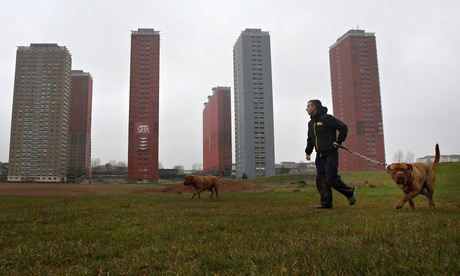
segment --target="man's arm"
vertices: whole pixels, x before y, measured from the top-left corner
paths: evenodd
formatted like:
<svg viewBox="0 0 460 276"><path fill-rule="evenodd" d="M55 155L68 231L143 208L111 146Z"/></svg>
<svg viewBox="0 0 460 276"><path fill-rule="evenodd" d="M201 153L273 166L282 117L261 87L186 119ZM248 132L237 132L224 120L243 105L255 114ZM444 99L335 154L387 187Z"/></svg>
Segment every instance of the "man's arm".
<svg viewBox="0 0 460 276"><path fill-rule="evenodd" d="M333 116L330 116L330 122L331 126L335 128L339 133L338 137L337 138L337 142L338 144L342 144L346 139L348 131L348 129L347 125L338 119Z"/></svg>
<svg viewBox="0 0 460 276"><path fill-rule="evenodd" d="M308 126L307 137L307 145L305 151L306 155L309 156L313 151L314 145L311 128L310 125L311 125L309 122Z"/></svg>

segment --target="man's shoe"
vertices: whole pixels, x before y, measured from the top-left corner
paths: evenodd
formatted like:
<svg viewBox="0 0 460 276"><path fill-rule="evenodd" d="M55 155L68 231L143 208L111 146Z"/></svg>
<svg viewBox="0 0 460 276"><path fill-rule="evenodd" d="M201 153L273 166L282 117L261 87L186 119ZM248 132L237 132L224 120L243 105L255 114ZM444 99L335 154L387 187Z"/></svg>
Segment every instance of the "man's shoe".
<svg viewBox="0 0 460 276"><path fill-rule="evenodd" d="M352 196L348 198L348 201L349 205L354 205L356 203L357 199L355 191L355 187L353 187L353 192Z"/></svg>
<svg viewBox="0 0 460 276"><path fill-rule="evenodd" d="M330 209L334 208L332 206L324 205L318 204L320 205L315 205L314 208L319 209Z"/></svg>

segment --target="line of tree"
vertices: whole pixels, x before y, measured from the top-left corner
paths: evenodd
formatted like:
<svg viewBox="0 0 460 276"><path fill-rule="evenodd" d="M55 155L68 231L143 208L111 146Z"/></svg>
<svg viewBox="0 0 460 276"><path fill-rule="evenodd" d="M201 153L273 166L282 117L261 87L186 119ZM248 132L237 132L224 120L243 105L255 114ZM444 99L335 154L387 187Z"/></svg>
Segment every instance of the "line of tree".
<svg viewBox="0 0 460 276"><path fill-rule="evenodd" d="M393 161L397 163L405 162L410 163L416 162L415 161L415 153L411 151L406 152L406 154L401 150L397 150L393 156Z"/></svg>
<svg viewBox="0 0 460 276"><path fill-rule="evenodd" d="M98 167L102 165L106 165L108 164L113 167L127 167L127 163L126 161L122 161L112 160L108 161L106 164L102 164L101 159L99 158L93 158L91 161L91 167L93 168Z"/></svg>
<svg viewBox="0 0 460 276"><path fill-rule="evenodd" d="M127 167L127 162L125 161L110 160L107 164L109 164L113 167ZM91 160L91 164L92 168L93 168L106 164L102 164L102 162L100 158L94 158ZM202 169L202 164L200 163L193 163L192 166L192 170L195 171L201 171ZM184 166L182 165L176 165L172 168L179 170L179 174L183 174L185 170ZM158 165L159 169L165 169L161 161Z"/></svg>

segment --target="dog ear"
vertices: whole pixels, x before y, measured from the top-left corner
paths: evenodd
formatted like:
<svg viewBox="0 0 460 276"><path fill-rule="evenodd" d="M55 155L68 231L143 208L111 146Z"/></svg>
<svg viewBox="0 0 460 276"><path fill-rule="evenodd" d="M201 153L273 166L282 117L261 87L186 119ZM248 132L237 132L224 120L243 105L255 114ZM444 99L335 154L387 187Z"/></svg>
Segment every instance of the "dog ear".
<svg viewBox="0 0 460 276"><path fill-rule="evenodd" d="M413 168L412 164L406 164L408 168L407 172L410 174L412 173L413 169Z"/></svg>
<svg viewBox="0 0 460 276"><path fill-rule="evenodd" d="M388 173L391 173L392 171L392 165L394 164L389 164L391 165L388 165L386 169Z"/></svg>

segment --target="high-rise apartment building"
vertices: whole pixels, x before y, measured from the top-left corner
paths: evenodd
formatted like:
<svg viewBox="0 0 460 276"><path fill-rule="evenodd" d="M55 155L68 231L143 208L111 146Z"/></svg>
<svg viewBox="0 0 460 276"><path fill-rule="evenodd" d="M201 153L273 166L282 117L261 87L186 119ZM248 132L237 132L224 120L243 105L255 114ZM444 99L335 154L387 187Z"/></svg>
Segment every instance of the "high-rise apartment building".
<svg viewBox="0 0 460 276"><path fill-rule="evenodd" d="M17 49L12 118L10 144L8 181L17 182L65 182L67 176L69 113L71 70L71 55L67 48L56 44L30 44L30 46L22 46Z"/></svg>
<svg viewBox="0 0 460 276"><path fill-rule="evenodd" d="M128 170L128 178L130 181L147 182L157 182L159 177L158 164L159 120L159 78L160 36L159 32L152 29L147 29L141 28L132 32L131 37L130 84L129 113Z"/></svg>
<svg viewBox="0 0 460 276"><path fill-rule="evenodd" d="M348 136L346 143L347 147L376 160L385 161L385 155L381 100L375 35L361 30L350 30L338 39L330 48L330 67L334 115L347 124L349 129ZM341 153L340 158L341 171L359 171L383 169L366 161L346 153Z"/></svg>
<svg viewBox="0 0 460 276"><path fill-rule="evenodd" d="M91 178L91 148L92 96L93 79L90 73L84 72L81 70L71 70L70 109L70 122L69 129L70 143L69 164L68 173L70 177L75 178L83 176Z"/></svg>
<svg viewBox="0 0 460 276"><path fill-rule="evenodd" d="M218 171L222 171L227 175L231 175L232 165L231 122L231 94L230 87L219 87L221 86L212 88L212 95L208 96L208 100L205 104L203 112L203 171L210 173L214 173Z"/></svg>
<svg viewBox="0 0 460 276"><path fill-rule="evenodd" d="M234 73L235 141L235 151L236 171L237 177L241 177L245 174L248 178L263 176L271 176L275 174L274 142L273 109L271 60L270 37L269 33L260 29L246 29L241 34L235 43L233 51Z"/></svg>

